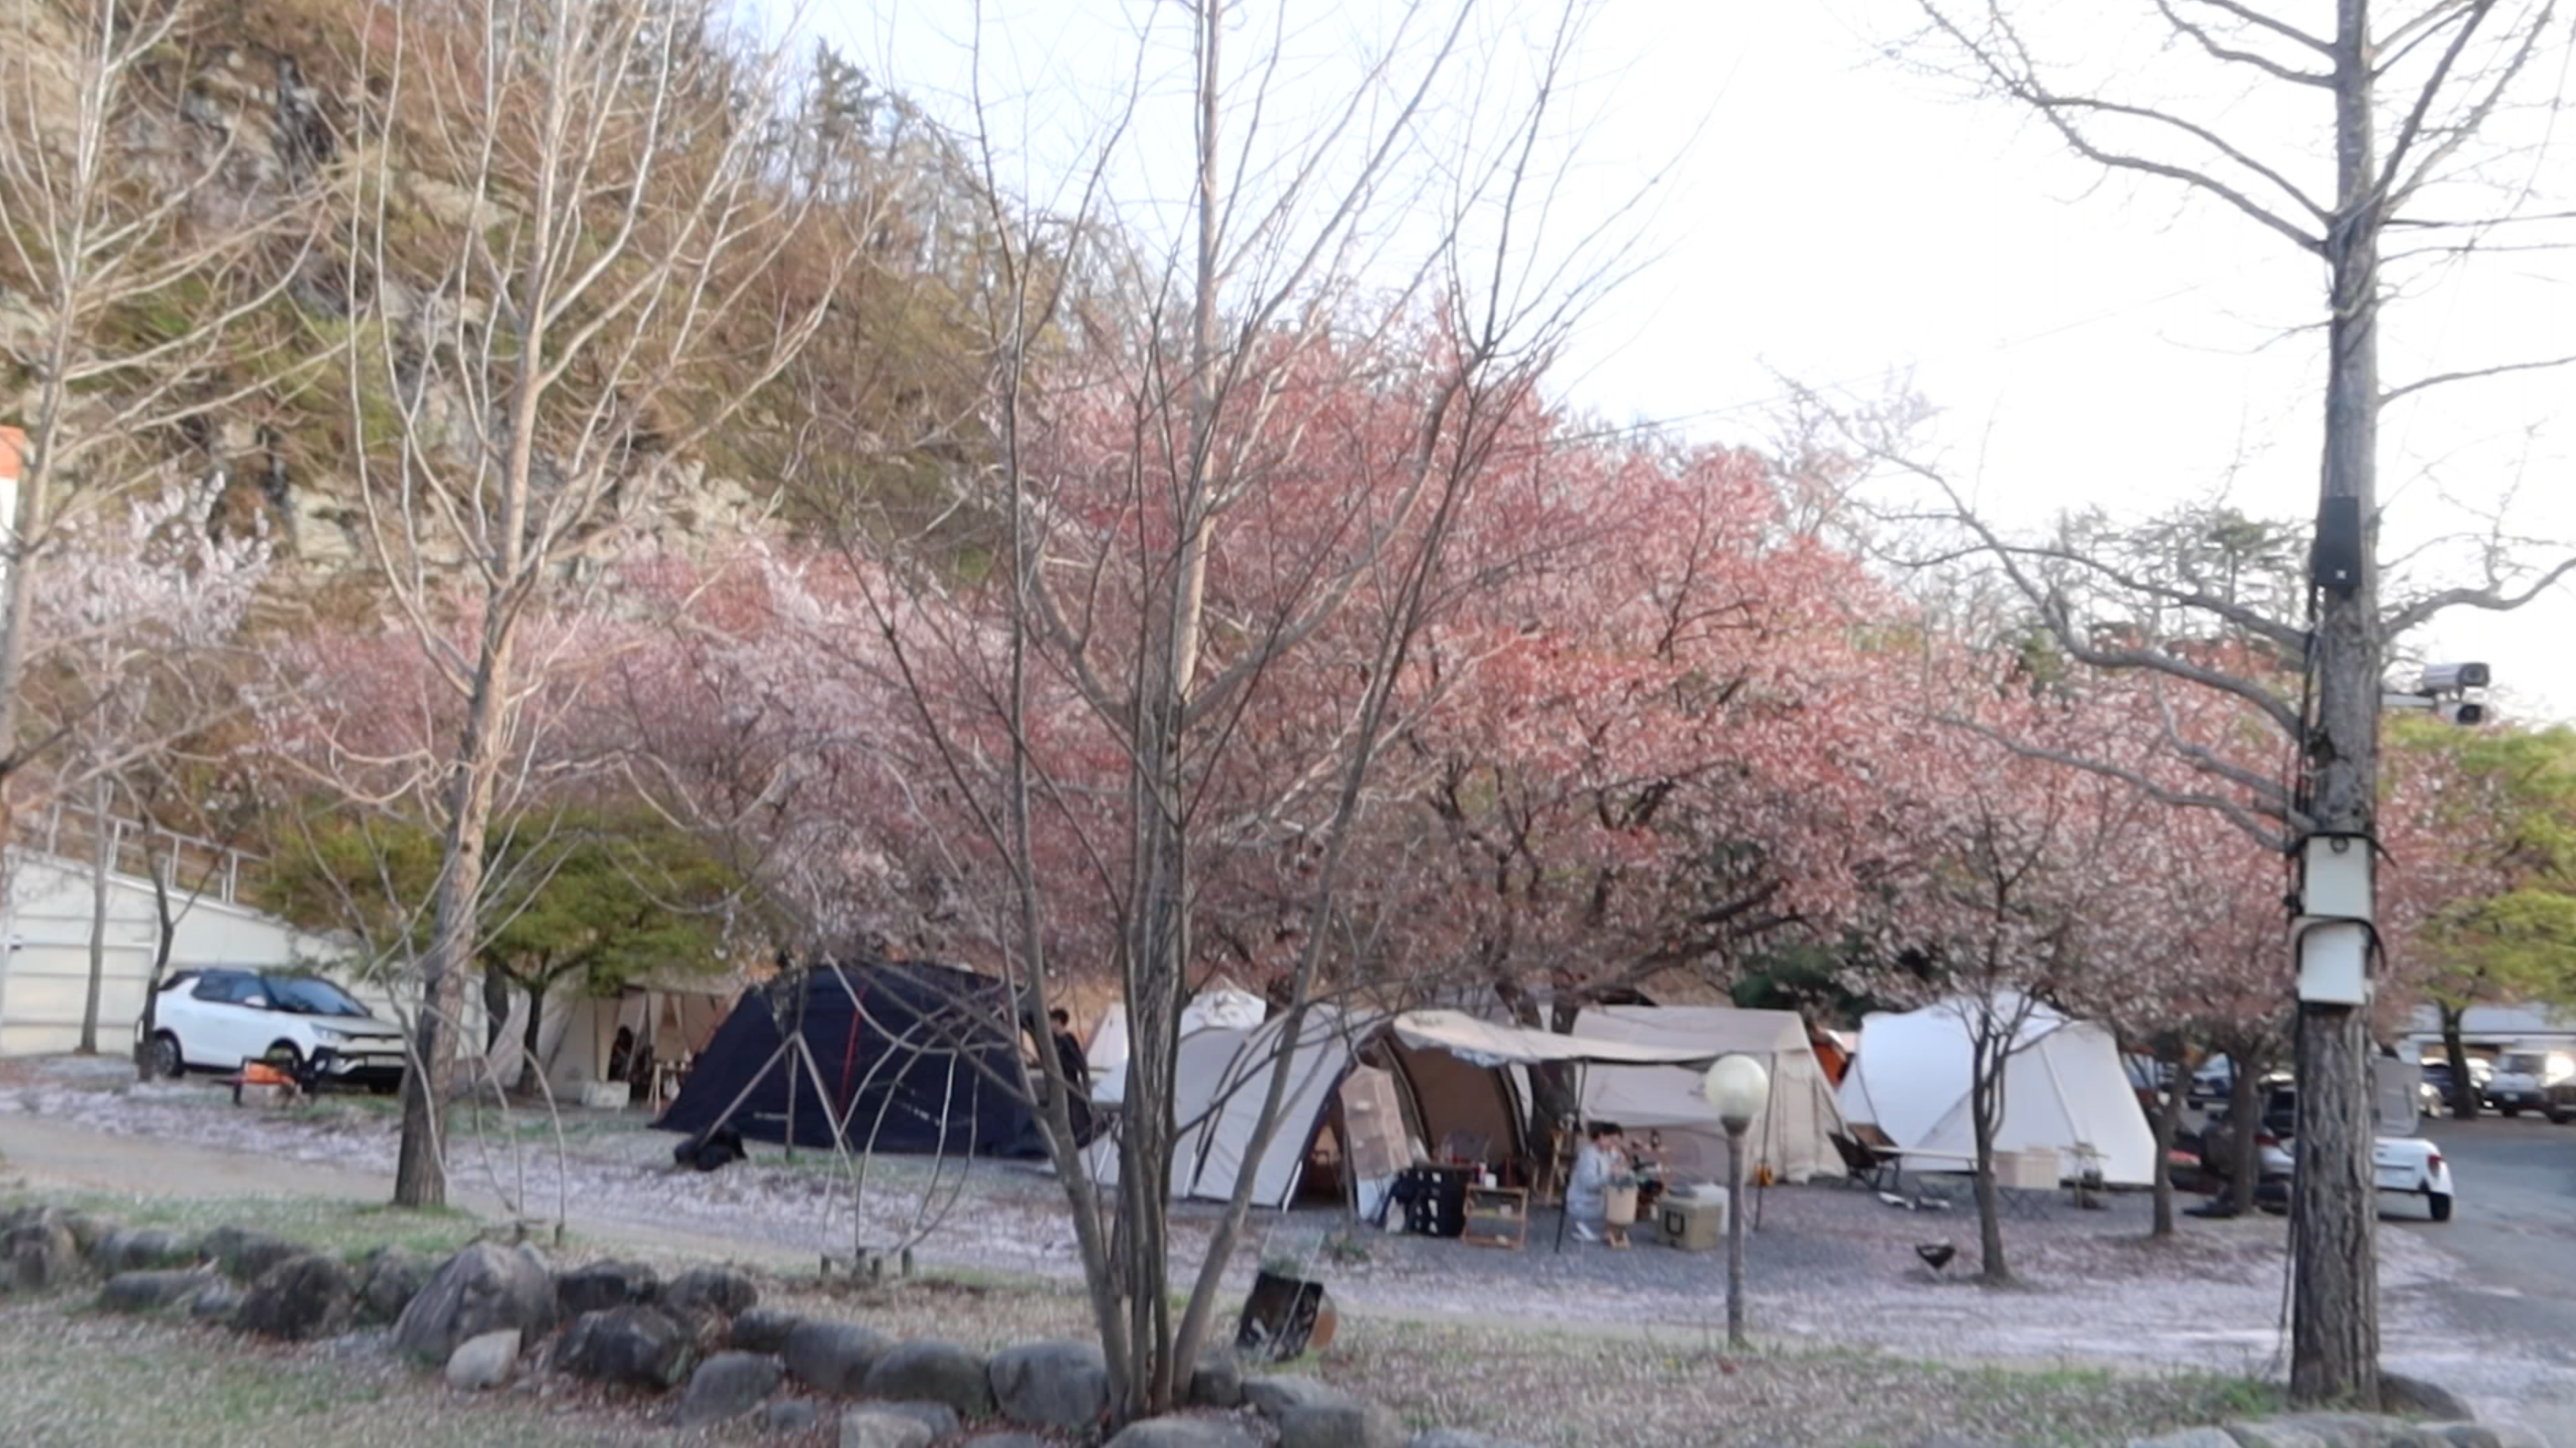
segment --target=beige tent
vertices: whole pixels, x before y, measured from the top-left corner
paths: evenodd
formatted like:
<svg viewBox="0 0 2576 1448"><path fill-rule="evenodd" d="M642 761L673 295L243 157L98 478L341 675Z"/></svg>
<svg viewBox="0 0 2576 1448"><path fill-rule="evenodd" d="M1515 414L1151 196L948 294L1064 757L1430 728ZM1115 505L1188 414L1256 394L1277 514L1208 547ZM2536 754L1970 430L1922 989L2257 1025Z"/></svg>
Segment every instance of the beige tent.
<svg viewBox="0 0 2576 1448"><path fill-rule="evenodd" d="M716 980L707 989L677 990L635 985L609 997L582 996L551 1001L541 1037L549 1088L560 1100L578 1100L585 1085L615 1079L640 1080L638 1059L666 1065L676 1063L703 1048L729 1013L735 998ZM629 1048L623 1062L617 1060L620 1030L628 1033ZM623 1075L612 1075L613 1066L624 1065Z"/></svg>
<svg viewBox="0 0 2576 1448"><path fill-rule="evenodd" d="M1833 1086L1812 1050L1805 1024L1795 1012L1706 1007L1588 1007L1575 1020L1575 1037L1714 1057L1741 1054L1761 1060L1773 1083L1765 1113L1746 1134L1748 1172L1768 1168L1775 1180L1797 1182L1841 1172L1841 1158L1831 1138L1848 1131ZM1682 1174L1724 1180L1726 1155L1725 1135L1700 1092L1700 1072L1678 1066L1592 1066L1585 1075L1582 1106L1584 1118L1617 1121L1634 1138L1660 1133L1665 1161Z"/></svg>

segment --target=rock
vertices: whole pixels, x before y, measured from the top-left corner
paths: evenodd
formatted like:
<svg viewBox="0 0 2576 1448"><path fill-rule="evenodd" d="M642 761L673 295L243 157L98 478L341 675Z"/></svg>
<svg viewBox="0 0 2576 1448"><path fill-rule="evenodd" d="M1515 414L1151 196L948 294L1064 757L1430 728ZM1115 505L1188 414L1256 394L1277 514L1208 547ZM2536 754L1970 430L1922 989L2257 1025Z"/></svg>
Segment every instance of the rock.
<svg viewBox="0 0 2576 1448"><path fill-rule="evenodd" d="M1407 1448L1525 1448L1521 1444L1472 1431L1455 1429L1429 1429L1414 1435ZM2201 1448L2214 1448L2214 1445L2201 1445ZM2234 1448L2231 1439L2226 1448Z"/></svg>
<svg viewBox="0 0 2576 1448"><path fill-rule="evenodd" d="M1409 1433L1394 1412L1378 1404L1356 1400L1337 1404L1308 1404L1291 1407L1279 1418L1279 1448L1406 1448Z"/></svg>
<svg viewBox="0 0 2576 1448"><path fill-rule="evenodd" d="M677 1426L694 1427L741 1417L756 1408L780 1385L784 1371L778 1359L764 1354L732 1351L715 1354L702 1363L691 1377L674 1419Z"/></svg>
<svg viewBox="0 0 2576 1448"><path fill-rule="evenodd" d="M0 1290L43 1292L66 1287L79 1276L83 1264L77 1241L59 1213L44 1207L0 1233Z"/></svg>
<svg viewBox="0 0 2576 1448"><path fill-rule="evenodd" d="M304 1248L272 1234L228 1225L218 1227L205 1234L199 1245L201 1252L216 1261L227 1275L242 1283L254 1283L276 1266L290 1259L304 1254Z"/></svg>
<svg viewBox="0 0 2576 1448"><path fill-rule="evenodd" d="M663 1289L661 1304L669 1313L680 1316L708 1309L729 1319L757 1306L759 1296L757 1286L746 1273L730 1267L699 1267L684 1272Z"/></svg>
<svg viewBox="0 0 2576 1448"><path fill-rule="evenodd" d="M963 1424L957 1412L945 1404L933 1402L888 1402L869 1405L872 1411L908 1418L922 1425L934 1441L952 1437L963 1431Z"/></svg>
<svg viewBox="0 0 2576 1448"><path fill-rule="evenodd" d="M779 1309L754 1307L736 1316L731 1323L728 1342L732 1349L749 1352L775 1354L782 1353L789 1336L803 1319Z"/></svg>
<svg viewBox="0 0 2576 1448"><path fill-rule="evenodd" d="M1255 1448L1253 1439L1231 1423L1222 1419L1160 1418L1135 1422L1109 1440L1105 1448Z"/></svg>
<svg viewBox="0 0 2576 1448"><path fill-rule="evenodd" d="M307 1252L278 1263L253 1283L231 1320L238 1330L288 1341L311 1341L345 1332L353 1321L357 1286L348 1268L329 1258Z"/></svg>
<svg viewBox="0 0 2576 1448"><path fill-rule="evenodd" d="M545 1332L555 1321L555 1283L535 1253L482 1242L465 1247L440 1267L400 1314L395 1327L396 1344L404 1354L424 1362L443 1364L457 1346L468 1339L504 1329L518 1329L526 1340Z"/></svg>
<svg viewBox="0 0 2576 1448"><path fill-rule="evenodd" d="M1053 1448L1043 1440L1031 1434L1014 1430L1003 1430L977 1435L964 1441L963 1448Z"/></svg>
<svg viewBox="0 0 2576 1448"><path fill-rule="evenodd" d="M1231 1353L1218 1351L1204 1354L1196 1366L1188 1386L1187 1401L1192 1405L1230 1410L1242 1406L1244 1401L1243 1376L1240 1363Z"/></svg>
<svg viewBox="0 0 2576 1448"><path fill-rule="evenodd" d="M220 1278L209 1282L189 1302L189 1315L201 1321L228 1321L240 1307L243 1294L229 1282Z"/></svg>
<svg viewBox="0 0 2576 1448"><path fill-rule="evenodd" d="M644 1264L622 1261L607 1261L586 1266L558 1278L556 1286L558 1311L565 1319L621 1306L655 1304L663 1288L657 1272Z"/></svg>
<svg viewBox="0 0 2576 1448"><path fill-rule="evenodd" d="M2226 1432L2235 1439L2240 1448L2329 1448L2324 1440L2303 1428L2280 1420L2234 1422L2226 1425Z"/></svg>
<svg viewBox="0 0 2576 1448"><path fill-rule="evenodd" d="M838 1448L925 1448L934 1441L929 1429L914 1418L877 1409L860 1409L845 1413L839 1421Z"/></svg>
<svg viewBox="0 0 2576 1448"><path fill-rule="evenodd" d="M91 1254L99 1243L107 1237L123 1229L122 1224L115 1219L89 1212L73 1212L63 1215L62 1224L72 1233L77 1249L85 1256Z"/></svg>
<svg viewBox="0 0 2576 1448"><path fill-rule="evenodd" d="M992 1357L987 1374L993 1397L1001 1413L1012 1421L1035 1426L1077 1429L1095 1426L1107 1412L1109 1395L1106 1361L1101 1348L1087 1342L1055 1341L1010 1348Z"/></svg>
<svg viewBox="0 0 2576 1448"><path fill-rule="evenodd" d="M2471 1422L2439 1425L2429 1429L2437 1439L2453 1448L2503 1448L2503 1439L2495 1430L2479 1424Z"/></svg>
<svg viewBox="0 0 2576 1448"><path fill-rule="evenodd" d="M203 1290L209 1280L204 1273L179 1270L124 1271L109 1279L100 1296L100 1306L112 1310L126 1312L155 1312L175 1306Z"/></svg>
<svg viewBox="0 0 2576 1448"><path fill-rule="evenodd" d="M2446 1388L2423 1379L2383 1371L2380 1375L2381 1405L2383 1412L2395 1415L2433 1420L2447 1424L2474 1422L2476 1415L2467 1402Z"/></svg>
<svg viewBox="0 0 2576 1448"><path fill-rule="evenodd" d="M803 1434L812 1432L820 1422L820 1412L814 1403L798 1398L769 1403L761 1411L759 1417L760 1425L764 1431L775 1434Z"/></svg>
<svg viewBox="0 0 2576 1448"><path fill-rule="evenodd" d="M450 1356L444 1368L444 1377L449 1387L466 1392L486 1391L501 1386L509 1381L516 1367L522 1340L518 1329L501 1329L479 1335L460 1344Z"/></svg>
<svg viewBox="0 0 2576 1448"><path fill-rule="evenodd" d="M994 1410L988 1363L984 1357L958 1345L932 1340L916 1340L899 1343L880 1354L869 1368L863 1387L868 1396L902 1402L929 1402L945 1404L967 1419L987 1416Z"/></svg>
<svg viewBox="0 0 2576 1448"><path fill-rule="evenodd" d="M203 1259L196 1246L179 1234L163 1229L127 1229L115 1230L100 1239L88 1250L92 1266L110 1277L120 1273L187 1266Z"/></svg>
<svg viewBox="0 0 2576 1448"><path fill-rule="evenodd" d="M2223 1430L2211 1427L2201 1427L2152 1438L2131 1440L2127 1448L2240 1448L2235 1439Z"/></svg>
<svg viewBox="0 0 2576 1448"><path fill-rule="evenodd" d="M425 1254L400 1246L387 1246L370 1253L361 1268L357 1311L358 1321L372 1325L385 1325L397 1322L410 1301L423 1290L438 1265Z"/></svg>
<svg viewBox="0 0 2576 1448"><path fill-rule="evenodd" d="M1279 1421L1290 1409L1309 1406L1346 1406L1358 1401L1348 1394L1318 1379L1300 1376L1257 1376L1242 1380L1242 1401L1273 1421Z"/></svg>
<svg viewBox="0 0 2576 1448"><path fill-rule="evenodd" d="M787 1335L780 1352L788 1372L803 1384L818 1391L841 1396L855 1396L866 1390L868 1371L894 1345L886 1336L851 1322L807 1321L798 1323Z"/></svg>
<svg viewBox="0 0 2576 1448"><path fill-rule="evenodd" d="M2417 1448L2421 1440L2419 1427L2404 1420L2368 1414L2344 1413L2303 1413L2272 1419L2262 1426L2275 1432L2303 1433L2327 1448Z"/></svg>
<svg viewBox="0 0 2576 1448"><path fill-rule="evenodd" d="M689 1335L679 1323L658 1308L631 1305L586 1314L575 1320L554 1356L555 1367L568 1374L598 1382L633 1386L660 1392L678 1383L685 1376L691 1352Z"/></svg>

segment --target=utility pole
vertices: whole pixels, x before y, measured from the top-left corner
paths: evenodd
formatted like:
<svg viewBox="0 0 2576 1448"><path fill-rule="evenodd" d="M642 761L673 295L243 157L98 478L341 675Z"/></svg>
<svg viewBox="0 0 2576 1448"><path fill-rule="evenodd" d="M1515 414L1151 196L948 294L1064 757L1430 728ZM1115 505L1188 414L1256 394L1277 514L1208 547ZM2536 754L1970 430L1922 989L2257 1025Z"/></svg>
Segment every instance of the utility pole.
<svg viewBox="0 0 2576 1448"><path fill-rule="evenodd" d="M2303 723L2301 801L2307 818L2293 946L2298 970L2291 1389L2297 1403L2379 1407L2379 1347L2368 1012L2375 958L2375 821L2382 664L2376 559L2378 241L2388 200L2378 183L2369 0L2338 0L2332 70L2336 123L2337 201L2322 243L2331 286L2325 437L2313 567L2308 667L2314 702Z"/></svg>

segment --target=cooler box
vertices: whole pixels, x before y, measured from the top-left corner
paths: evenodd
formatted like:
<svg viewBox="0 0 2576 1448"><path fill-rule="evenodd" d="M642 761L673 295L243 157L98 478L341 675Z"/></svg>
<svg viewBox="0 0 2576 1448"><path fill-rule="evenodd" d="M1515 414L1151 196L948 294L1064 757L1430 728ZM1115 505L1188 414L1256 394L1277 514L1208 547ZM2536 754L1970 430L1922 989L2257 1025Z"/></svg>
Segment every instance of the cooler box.
<svg viewBox="0 0 2576 1448"><path fill-rule="evenodd" d="M1712 1251L1718 1248L1727 1230L1728 1200L1724 1195L1702 1198L1665 1198L1658 1204L1657 1224L1669 1246L1686 1251Z"/></svg>

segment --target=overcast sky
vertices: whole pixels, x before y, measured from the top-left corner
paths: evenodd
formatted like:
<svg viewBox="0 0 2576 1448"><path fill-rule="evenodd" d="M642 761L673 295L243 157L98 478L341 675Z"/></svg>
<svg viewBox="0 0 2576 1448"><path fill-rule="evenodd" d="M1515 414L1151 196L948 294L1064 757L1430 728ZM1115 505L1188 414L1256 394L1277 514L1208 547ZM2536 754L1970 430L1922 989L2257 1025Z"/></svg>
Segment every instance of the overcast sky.
<svg viewBox="0 0 2576 1448"><path fill-rule="evenodd" d="M1658 419L1695 438L1757 439L1778 412L1783 378L1875 396L1897 375L1943 410L1931 443L1990 513L2035 527L2060 508L2096 502L2128 516L2222 493L2247 513L2310 516L2318 473L2318 334L2321 268L2231 211L2151 181L2105 180L2017 112L1885 59L1919 14L1909 0L1814 0L1758 6L1714 0L1607 0L1587 36L1576 97L1585 183L1612 197L1660 175L1646 229L1655 257L1586 324L1563 379L1573 402L1618 421ZM982 8L982 92L1025 187L1041 193L1096 128L1137 64L1133 36L1156 15L1137 160L1117 181L1129 213L1177 216L1187 171L1168 163L1187 142L1185 24L1149 0L995 0ZM2576 372L2544 372L2435 390L2391 408L2383 425L2384 554L2459 530L2482 531L2500 508L2514 533L2576 545L2567 418ZM2387 323L2386 381L2576 350L2576 260L2512 252L2423 276ZM2084 75L2112 75L2210 115L2307 176L2327 138L2328 96L2173 92L2193 83L2124 0L2040 4L2041 37ZM957 116L973 90L978 9L966 0L825 0L807 19L881 76ZM2576 592L2563 584L2517 615L2452 615L2415 642L2437 656L2488 660L2521 715L2576 715ZM1339 91L1346 57L1386 33L1395 3L1287 4L1294 43L1271 119ZM1490 59L1435 115L1451 123L1507 89L1553 7L1489 5L1471 37ZM2576 137L2553 149L2522 148L2505 164L2561 209L2576 197ZM2555 53L2535 72L2534 97L2564 92L2567 72ZM2281 0L2285 14L2324 27L2331 11L2321 0ZM2548 119L2522 116L2517 140L2554 140Z"/></svg>

